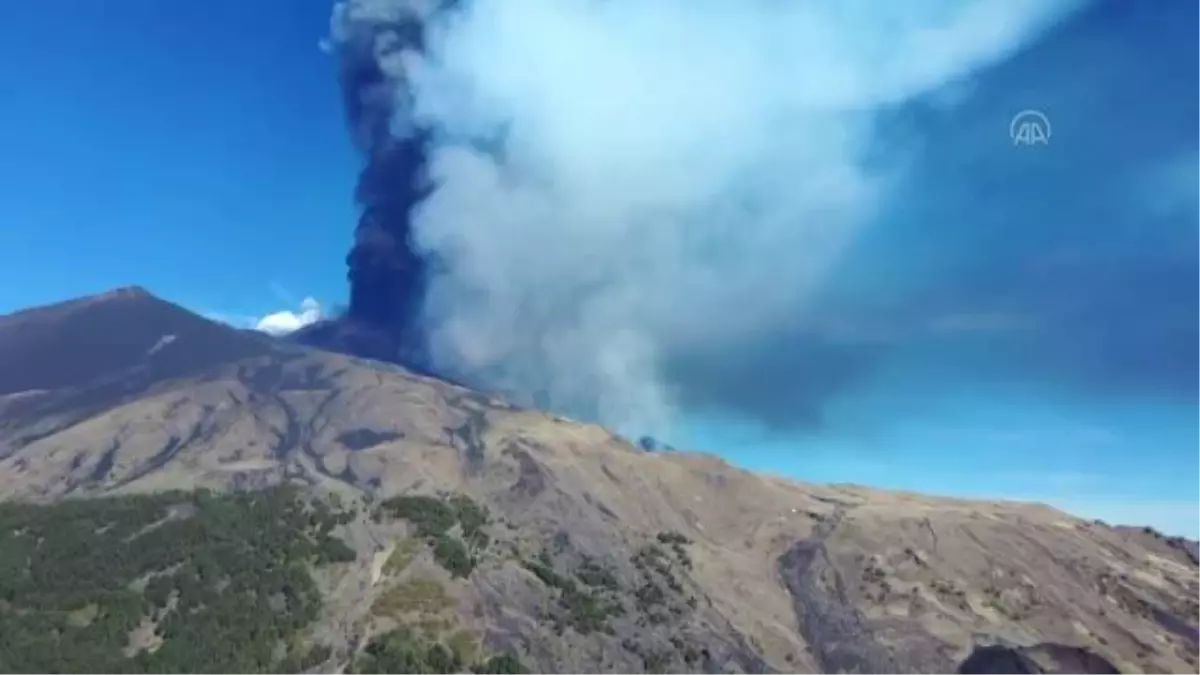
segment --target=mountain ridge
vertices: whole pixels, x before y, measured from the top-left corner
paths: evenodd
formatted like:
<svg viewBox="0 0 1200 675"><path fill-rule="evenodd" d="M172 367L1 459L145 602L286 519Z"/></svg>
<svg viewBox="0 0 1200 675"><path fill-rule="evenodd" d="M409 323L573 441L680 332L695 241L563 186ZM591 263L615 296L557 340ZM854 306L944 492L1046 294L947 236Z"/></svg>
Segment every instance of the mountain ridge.
<svg viewBox="0 0 1200 675"><path fill-rule="evenodd" d="M1029 672L1195 670L1197 562L1183 541L1077 519L1044 505L938 498L852 486L815 486L737 469L712 454L647 452L599 427L513 406L501 399L386 364L318 350L214 324L142 291L124 291L45 312L0 317L0 363L22 363L22 371L0 388L0 498L41 502L204 488L237 492L287 484L377 514L340 525L338 532L358 557L324 588L330 607L315 630L344 666L396 622L372 614L371 606L413 579L381 572L390 556L408 545L412 528L378 513L382 502L408 496L462 495L496 515L483 556L465 578L453 577L426 558L418 566L454 596L457 620L499 651L520 653L538 670L808 671L981 672L1002 662ZM42 363L28 353L31 340L14 338L29 316L40 317L42 336L73 335L38 343L76 350L77 362L89 363L87 336L101 319L114 329L98 351L112 362L69 378L60 363ZM556 586L563 574L590 570L588 561L602 561L620 587L604 602L621 603L623 616L606 614L576 586Z"/></svg>

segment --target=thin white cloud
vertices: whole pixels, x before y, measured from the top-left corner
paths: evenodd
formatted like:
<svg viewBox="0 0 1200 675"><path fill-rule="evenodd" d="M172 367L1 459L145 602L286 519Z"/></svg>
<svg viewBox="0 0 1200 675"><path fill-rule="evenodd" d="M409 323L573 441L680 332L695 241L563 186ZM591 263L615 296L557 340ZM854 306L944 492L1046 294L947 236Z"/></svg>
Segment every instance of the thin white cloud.
<svg viewBox="0 0 1200 675"><path fill-rule="evenodd" d="M299 312L285 310L272 313L263 317L256 322L255 329L272 335L285 335L320 320L322 316L321 308L319 302L311 297L306 297L301 303Z"/></svg>

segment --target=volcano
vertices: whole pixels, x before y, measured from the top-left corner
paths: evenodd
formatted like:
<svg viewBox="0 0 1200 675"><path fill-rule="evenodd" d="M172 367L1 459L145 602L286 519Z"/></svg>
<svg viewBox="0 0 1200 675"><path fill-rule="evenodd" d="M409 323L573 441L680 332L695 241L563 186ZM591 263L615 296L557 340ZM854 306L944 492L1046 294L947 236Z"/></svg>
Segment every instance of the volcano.
<svg viewBox="0 0 1200 675"><path fill-rule="evenodd" d="M843 485L806 484L742 471L711 455L643 451L604 429L529 409L382 361L353 357L216 324L136 288L0 316L0 670L77 671L182 668L248 672L882 672L1196 672L1199 580L1194 542L1079 519L1041 504L958 500ZM350 324L337 322L311 328L307 338L365 351L386 348Z"/></svg>

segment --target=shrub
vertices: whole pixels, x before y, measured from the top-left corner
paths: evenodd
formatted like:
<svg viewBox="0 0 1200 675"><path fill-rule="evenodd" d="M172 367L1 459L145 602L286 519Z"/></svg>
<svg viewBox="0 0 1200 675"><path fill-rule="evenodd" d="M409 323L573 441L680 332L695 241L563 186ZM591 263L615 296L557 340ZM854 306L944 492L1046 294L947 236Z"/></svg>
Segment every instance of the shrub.
<svg viewBox="0 0 1200 675"><path fill-rule="evenodd" d="M473 668L473 672L502 675L515 675L529 673L529 669L524 666L517 657L510 654L504 654L489 658L483 663Z"/></svg>
<svg viewBox="0 0 1200 675"><path fill-rule="evenodd" d="M433 551L435 559L455 577L465 578L473 571L477 561L467 550L462 542L445 534L436 538Z"/></svg>
<svg viewBox="0 0 1200 675"><path fill-rule="evenodd" d="M666 532L660 532L656 537L659 542L665 544L677 544L684 545L693 543L688 537L676 531L668 531Z"/></svg>
<svg viewBox="0 0 1200 675"><path fill-rule="evenodd" d="M425 578L414 578L401 583L378 597L372 605L372 611L378 615L397 616L412 612L423 614L436 614L450 606L451 602L442 585L438 581Z"/></svg>
<svg viewBox="0 0 1200 675"><path fill-rule="evenodd" d="M560 590L559 604L566 614L565 621L579 633L587 634L593 631L608 629L607 621L609 617L624 614L624 607L616 600L605 600L586 586L582 588L571 579L558 574L552 567L549 554L543 549L537 561L523 561L523 565L542 581L546 586ZM591 572L585 572L583 577L603 569L593 563L589 565L590 560L586 559L584 565L575 573L578 577L585 566ZM608 576L598 575L607 582L611 582L611 589L620 589L610 571Z"/></svg>
<svg viewBox="0 0 1200 675"><path fill-rule="evenodd" d="M576 573L577 578L583 583L589 586L614 591L619 590L619 583L614 573L608 568L597 563L589 557L585 557Z"/></svg>

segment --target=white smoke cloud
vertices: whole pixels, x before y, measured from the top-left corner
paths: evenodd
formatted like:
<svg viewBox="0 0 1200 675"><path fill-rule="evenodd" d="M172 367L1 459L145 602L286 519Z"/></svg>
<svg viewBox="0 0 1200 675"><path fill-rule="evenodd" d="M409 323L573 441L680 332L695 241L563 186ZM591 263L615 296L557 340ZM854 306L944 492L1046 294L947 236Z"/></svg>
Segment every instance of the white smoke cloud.
<svg viewBox="0 0 1200 675"><path fill-rule="evenodd" d="M459 11L431 18L427 57L388 55L403 60L411 89L395 109L436 130L429 170L437 191L416 211L415 244L444 262L446 271L433 281L427 307L434 357L443 368L528 399L543 395L552 406L621 427L663 433L676 415L677 397L662 365L673 354L715 351L794 328L839 255L874 216L902 165L906 149L886 144L875 129L876 113L913 96L946 92L941 105L970 94L963 78L1016 48L1079 4L1070 0L927 0L899 3L858 0L788 2L692 0L464 0ZM374 20L408 0L348 2L335 16L335 41L354 15Z"/></svg>
<svg viewBox="0 0 1200 675"><path fill-rule="evenodd" d="M321 306L315 298L307 297L301 303L299 313L287 310L271 313L257 320L255 324L255 329L276 336L288 334L320 320L322 316Z"/></svg>

